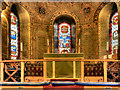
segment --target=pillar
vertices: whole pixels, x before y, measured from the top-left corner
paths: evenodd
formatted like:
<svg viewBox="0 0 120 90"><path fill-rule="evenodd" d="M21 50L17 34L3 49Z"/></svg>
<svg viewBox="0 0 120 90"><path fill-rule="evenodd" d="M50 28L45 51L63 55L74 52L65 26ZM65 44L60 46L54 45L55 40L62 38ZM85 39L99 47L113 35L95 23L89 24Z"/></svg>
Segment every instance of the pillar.
<svg viewBox="0 0 120 90"><path fill-rule="evenodd" d="M49 25L49 31L48 35L49 33L48 37L49 35L49 40L51 44L50 44L49 48L50 46L49 50L50 48L50 53L54 53L54 26L53 25Z"/></svg>

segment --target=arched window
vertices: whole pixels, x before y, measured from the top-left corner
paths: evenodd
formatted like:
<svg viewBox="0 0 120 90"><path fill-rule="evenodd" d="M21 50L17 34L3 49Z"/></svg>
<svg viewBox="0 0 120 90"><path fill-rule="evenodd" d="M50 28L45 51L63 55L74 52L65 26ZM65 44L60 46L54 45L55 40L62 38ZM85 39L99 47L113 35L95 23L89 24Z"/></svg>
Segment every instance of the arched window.
<svg viewBox="0 0 120 90"><path fill-rule="evenodd" d="M58 53L71 53L71 28L69 24L67 23L62 23L59 25L58 34Z"/></svg>
<svg viewBox="0 0 120 90"><path fill-rule="evenodd" d="M76 44L76 40L75 37L76 39L75 28L75 23L74 19L70 16L66 15L63 15L59 16L55 19L54 24L54 53L75 53L75 44L76 46L75 42Z"/></svg>
<svg viewBox="0 0 120 90"><path fill-rule="evenodd" d="M111 18L110 25L110 54L112 54L113 55L118 53L118 12L117 12L113 14Z"/></svg>
<svg viewBox="0 0 120 90"><path fill-rule="evenodd" d="M12 12L10 13L11 19L10 29L10 33L11 39L10 37L11 43L11 59L17 59L19 56L19 29L18 25L19 27L18 22L18 17Z"/></svg>

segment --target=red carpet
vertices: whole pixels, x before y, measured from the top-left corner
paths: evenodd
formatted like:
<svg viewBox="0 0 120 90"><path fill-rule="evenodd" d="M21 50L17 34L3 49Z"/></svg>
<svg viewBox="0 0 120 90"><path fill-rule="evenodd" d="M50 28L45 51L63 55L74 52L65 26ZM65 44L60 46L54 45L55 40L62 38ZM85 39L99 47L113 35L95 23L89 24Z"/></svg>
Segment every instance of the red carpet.
<svg viewBox="0 0 120 90"><path fill-rule="evenodd" d="M70 86L56 86L48 85L50 86L45 86L44 85L43 90L84 90L84 86L76 86L78 85Z"/></svg>
<svg viewBox="0 0 120 90"><path fill-rule="evenodd" d="M74 82L79 80L77 79L52 79L49 81L53 82L51 81L71 81Z"/></svg>

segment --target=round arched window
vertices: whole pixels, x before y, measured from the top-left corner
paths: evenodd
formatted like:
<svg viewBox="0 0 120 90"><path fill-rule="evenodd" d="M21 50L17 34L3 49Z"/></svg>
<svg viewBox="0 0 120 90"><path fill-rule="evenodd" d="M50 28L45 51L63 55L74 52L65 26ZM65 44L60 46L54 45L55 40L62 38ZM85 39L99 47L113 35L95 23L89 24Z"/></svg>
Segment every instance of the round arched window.
<svg viewBox="0 0 120 90"><path fill-rule="evenodd" d="M118 12L117 12L113 14L111 18L110 27L110 54L112 54L113 55L118 53Z"/></svg>
<svg viewBox="0 0 120 90"><path fill-rule="evenodd" d="M60 16L55 19L54 26L54 53L75 53L76 38L75 40L76 37L75 32L75 23L74 19L70 16L66 15L62 15Z"/></svg>
<svg viewBox="0 0 120 90"><path fill-rule="evenodd" d="M69 24L67 23L62 23L59 25L58 34L58 53L71 53L71 28Z"/></svg>

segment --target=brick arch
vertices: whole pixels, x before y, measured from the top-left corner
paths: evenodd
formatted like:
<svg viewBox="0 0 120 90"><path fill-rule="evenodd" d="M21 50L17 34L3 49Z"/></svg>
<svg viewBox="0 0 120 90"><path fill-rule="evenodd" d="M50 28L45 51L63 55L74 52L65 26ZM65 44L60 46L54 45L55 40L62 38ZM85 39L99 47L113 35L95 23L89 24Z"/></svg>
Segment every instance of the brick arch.
<svg viewBox="0 0 120 90"><path fill-rule="evenodd" d="M19 2L4 2L10 7L12 7L13 4L19 4Z"/></svg>
<svg viewBox="0 0 120 90"><path fill-rule="evenodd" d="M52 36L48 36L51 40L52 44L51 47L51 51L53 54L54 50L54 39L53 38L54 34L54 30L53 25L56 18L62 15L66 15L70 16L74 19L76 27L76 42L75 47L76 45L76 54L78 51L77 47L78 49L78 42L77 44L78 40L78 33L80 32L80 28L79 25L80 25L78 17L73 13L72 13L68 11L58 11L60 12L56 11L51 18L50 21L49 30L49 34Z"/></svg>
<svg viewBox="0 0 120 90"><path fill-rule="evenodd" d="M101 11L104 7L104 6L108 4L112 4L114 2L102 2L98 7L96 11L95 12L93 19L93 22L97 24L98 22L99 15ZM118 4L119 3L115 2L117 6L118 9Z"/></svg>
<svg viewBox="0 0 120 90"><path fill-rule="evenodd" d="M66 11L61 11L63 12L55 12L50 20L50 25L53 25L54 22L57 17L63 15L68 15L72 17L75 21L76 25L79 25L79 21L78 17L74 14L70 12Z"/></svg>
<svg viewBox="0 0 120 90"><path fill-rule="evenodd" d="M23 8L27 11L28 11L28 13L32 10L29 10L29 8L27 6L20 2L4 2L8 5L7 6L11 8L13 4L15 4Z"/></svg>
<svg viewBox="0 0 120 90"><path fill-rule="evenodd" d="M95 12L93 19L93 22L97 24L98 22L99 14L100 12L106 4L110 3L108 2L102 2L99 6Z"/></svg>

